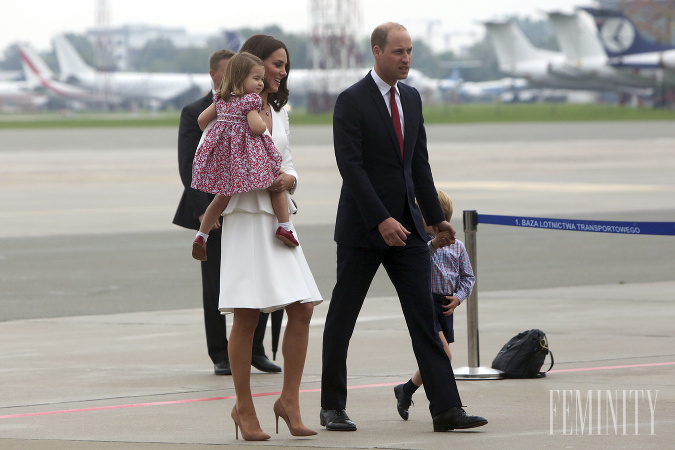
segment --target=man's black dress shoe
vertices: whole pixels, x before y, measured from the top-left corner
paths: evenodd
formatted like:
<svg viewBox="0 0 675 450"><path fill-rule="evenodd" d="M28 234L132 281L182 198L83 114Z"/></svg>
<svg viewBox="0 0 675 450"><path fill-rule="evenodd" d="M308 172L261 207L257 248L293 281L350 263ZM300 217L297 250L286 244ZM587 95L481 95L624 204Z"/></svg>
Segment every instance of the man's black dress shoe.
<svg viewBox="0 0 675 450"><path fill-rule="evenodd" d="M432 418L433 420L434 431L439 432L448 431L456 429L465 429L479 427L487 424L488 422L483 416L473 416L467 415L463 409L459 407L454 407Z"/></svg>
<svg viewBox="0 0 675 450"><path fill-rule="evenodd" d="M231 375L231 370L229 361L225 360L215 364L214 367L214 373L217 375Z"/></svg>
<svg viewBox="0 0 675 450"><path fill-rule="evenodd" d="M400 416L403 420L408 420L409 414L409 408L411 404L414 404L411 396L406 395L403 389L404 384L400 384L396 386L395 385L394 390L395 396L397 400L397 409Z"/></svg>
<svg viewBox="0 0 675 450"><path fill-rule="evenodd" d="M321 409L320 414L320 425L325 426L327 430L338 431L356 431L356 426L354 422L350 420L345 410L327 410Z"/></svg>
<svg viewBox="0 0 675 450"><path fill-rule="evenodd" d="M257 369L263 372L273 373L277 373L282 371L281 367L280 367L269 360L267 356L263 354L264 355L253 355L251 365Z"/></svg>

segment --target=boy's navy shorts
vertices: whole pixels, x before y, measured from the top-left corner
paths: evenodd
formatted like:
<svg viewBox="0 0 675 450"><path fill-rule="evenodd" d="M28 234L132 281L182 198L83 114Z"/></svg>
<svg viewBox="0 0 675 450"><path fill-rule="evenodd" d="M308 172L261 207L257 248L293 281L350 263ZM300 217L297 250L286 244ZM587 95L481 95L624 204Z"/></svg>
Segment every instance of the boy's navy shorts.
<svg viewBox="0 0 675 450"><path fill-rule="evenodd" d="M437 294L433 294L434 310L434 331L438 332L442 331L448 343L454 343L454 333L453 320L454 314L448 316L444 316L443 313L445 310L442 306L445 299L445 295Z"/></svg>

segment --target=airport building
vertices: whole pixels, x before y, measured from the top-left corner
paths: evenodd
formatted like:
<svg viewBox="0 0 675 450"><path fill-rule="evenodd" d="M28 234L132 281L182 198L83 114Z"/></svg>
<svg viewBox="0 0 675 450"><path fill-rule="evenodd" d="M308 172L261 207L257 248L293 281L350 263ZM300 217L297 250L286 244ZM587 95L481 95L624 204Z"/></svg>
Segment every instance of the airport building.
<svg viewBox="0 0 675 450"><path fill-rule="evenodd" d="M87 30L87 36L95 46L100 42L105 42L112 59L113 69L121 71L129 70L131 65L131 55L144 47L148 42L159 39L165 39L171 42L176 48L205 47L209 40L213 38L213 34L190 34L183 28L170 28L148 25L125 25L106 29L96 28Z"/></svg>

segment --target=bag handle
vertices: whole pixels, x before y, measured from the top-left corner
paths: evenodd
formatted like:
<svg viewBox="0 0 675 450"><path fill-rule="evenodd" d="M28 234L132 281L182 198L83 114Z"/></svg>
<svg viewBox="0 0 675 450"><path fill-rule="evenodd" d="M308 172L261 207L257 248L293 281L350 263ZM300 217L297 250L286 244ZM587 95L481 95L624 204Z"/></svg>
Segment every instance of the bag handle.
<svg viewBox="0 0 675 450"><path fill-rule="evenodd" d="M554 359L552 351L549 350L549 353L551 361L550 367L546 370L546 372L550 371L554 365Z"/></svg>
<svg viewBox="0 0 675 450"><path fill-rule="evenodd" d="M537 378L541 378L546 377L547 372L551 370L554 365L554 359L552 351L548 348L547 341L546 337L540 340L540 345L542 348L542 350L546 350L549 354L550 355L551 363L549 367L546 371L541 372L543 371L538 372L536 376Z"/></svg>
<svg viewBox="0 0 675 450"><path fill-rule="evenodd" d="M552 368L554 365L554 359L553 354L549 349L549 353L551 361L549 368L545 371L541 371L537 373L536 378L541 378L546 377L547 372L549 372Z"/></svg>

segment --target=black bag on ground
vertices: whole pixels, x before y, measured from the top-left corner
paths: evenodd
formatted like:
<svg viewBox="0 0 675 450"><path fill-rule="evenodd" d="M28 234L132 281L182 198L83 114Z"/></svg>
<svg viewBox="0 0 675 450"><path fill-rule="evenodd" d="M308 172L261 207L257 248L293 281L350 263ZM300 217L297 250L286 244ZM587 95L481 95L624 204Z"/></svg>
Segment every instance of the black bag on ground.
<svg viewBox="0 0 675 450"><path fill-rule="evenodd" d="M549 350L546 336L544 332L538 329L533 329L522 332L512 338L504 345L495 358L492 363L492 368L504 372L505 378L536 378L545 377L547 372L554 366L553 353ZM547 354L550 354L551 363L549 369L545 372L540 371Z"/></svg>

